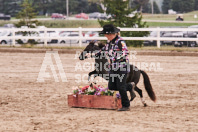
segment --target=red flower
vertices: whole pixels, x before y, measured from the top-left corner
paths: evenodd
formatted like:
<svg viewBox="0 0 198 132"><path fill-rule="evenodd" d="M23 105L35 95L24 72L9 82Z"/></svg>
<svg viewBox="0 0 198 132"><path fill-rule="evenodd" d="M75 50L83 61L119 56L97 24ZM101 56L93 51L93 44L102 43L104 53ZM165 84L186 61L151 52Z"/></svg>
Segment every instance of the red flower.
<svg viewBox="0 0 198 132"><path fill-rule="evenodd" d="M89 86L88 84L86 87L85 85L82 89L83 92L90 87Z"/></svg>

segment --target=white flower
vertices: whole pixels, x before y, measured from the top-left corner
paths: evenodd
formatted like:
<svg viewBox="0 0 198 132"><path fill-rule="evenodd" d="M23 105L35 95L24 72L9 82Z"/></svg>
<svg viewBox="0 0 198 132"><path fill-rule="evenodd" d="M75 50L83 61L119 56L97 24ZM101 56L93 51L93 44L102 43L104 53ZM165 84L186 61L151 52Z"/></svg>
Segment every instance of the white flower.
<svg viewBox="0 0 198 132"><path fill-rule="evenodd" d="M88 87L88 92L95 92L93 91L95 90L90 87Z"/></svg>

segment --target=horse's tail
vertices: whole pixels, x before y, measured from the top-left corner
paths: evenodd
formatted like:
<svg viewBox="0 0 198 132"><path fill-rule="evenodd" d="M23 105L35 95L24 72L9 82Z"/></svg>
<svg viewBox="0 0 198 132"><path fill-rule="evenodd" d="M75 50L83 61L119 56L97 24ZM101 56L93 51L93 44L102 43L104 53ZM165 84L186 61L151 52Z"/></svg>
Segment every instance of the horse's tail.
<svg viewBox="0 0 198 132"><path fill-rule="evenodd" d="M151 100L153 100L155 102L156 101L156 97L151 84L150 81L150 80L147 74L145 73L147 72L145 72L141 70L140 70L143 76L144 80L144 85L147 92Z"/></svg>

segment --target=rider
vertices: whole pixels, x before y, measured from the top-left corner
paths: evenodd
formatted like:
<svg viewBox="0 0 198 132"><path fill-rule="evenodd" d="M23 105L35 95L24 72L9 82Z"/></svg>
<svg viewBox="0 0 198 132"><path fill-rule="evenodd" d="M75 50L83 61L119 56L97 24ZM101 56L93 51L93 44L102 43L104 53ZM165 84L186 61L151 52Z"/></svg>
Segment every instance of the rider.
<svg viewBox="0 0 198 132"><path fill-rule="evenodd" d="M130 68L128 56L128 50L125 42L118 34L120 31L121 30L115 27L111 24L108 24L103 26L103 30L99 33L102 34L104 34L105 37L107 37L108 41L106 45L97 53L96 52L96 56L100 56L102 51L106 54L107 57L109 57L109 64L110 62L109 69L109 81L108 86L110 90L118 90L121 96L122 108L118 109L118 111L126 111L130 110L130 102L127 95L127 91L131 91L130 92L132 95L131 99L135 98L134 88L135 86L134 82L126 84L127 73L131 72L130 71Z"/></svg>

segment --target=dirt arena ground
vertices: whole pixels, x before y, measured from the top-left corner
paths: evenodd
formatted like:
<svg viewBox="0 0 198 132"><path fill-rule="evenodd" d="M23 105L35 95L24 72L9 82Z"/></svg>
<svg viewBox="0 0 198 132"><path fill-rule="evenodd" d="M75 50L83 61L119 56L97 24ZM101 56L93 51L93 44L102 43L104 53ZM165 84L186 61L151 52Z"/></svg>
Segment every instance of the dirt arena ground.
<svg viewBox="0 0 198 132"><path fill-rule="evenodd" d="M82 82L78 83L75 81L80 79L75 77L77 74L84 75L88 73L85 69L74 71L76 65L80 66L87 62L93 62L93 60L81 61L75 58L75 54L59 54L67 79L67 82L62 82L60 76L58 75L59 82L56 83L49 66L46 71L49 73L50 77L46 78L44 82L36 82L46 53L20 53L0 52L0 131L11 132L22 131L20 132L35 131L57 132L61 131L68 132L138 132L143 131L147 132L162 131L189 131L193 132L198 131L198 56L181 56L169 56L145 55L136 55L136 59L132 59L136 65L146 63L154 68L147 72L150 78L152 85L157 97L157 102L155 103L151 101L144 88L142 77L138 85L142 90L148 107L143 107L143 106L138 95L132 103L131 101L130 111L122 112L118 112L114 110L88 109L84 108L70 108L67 104L67 95L72 93L72 87L82 85L87 85L89 82ZM154 71L156 65L160 63L161 71ZM58 68L55 66L56 72L58 74ZM54 64L55 65L55 60L52 56ZM106 84L106 81L101 84Z"/></svg>

